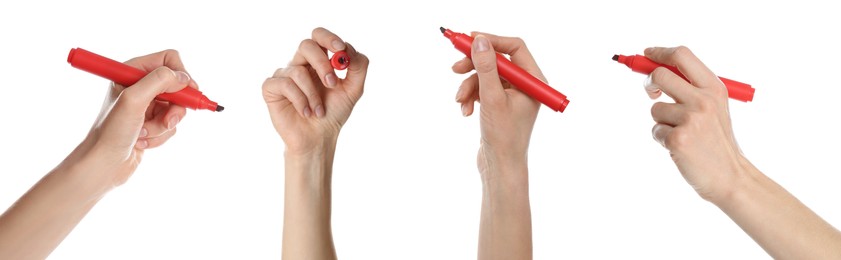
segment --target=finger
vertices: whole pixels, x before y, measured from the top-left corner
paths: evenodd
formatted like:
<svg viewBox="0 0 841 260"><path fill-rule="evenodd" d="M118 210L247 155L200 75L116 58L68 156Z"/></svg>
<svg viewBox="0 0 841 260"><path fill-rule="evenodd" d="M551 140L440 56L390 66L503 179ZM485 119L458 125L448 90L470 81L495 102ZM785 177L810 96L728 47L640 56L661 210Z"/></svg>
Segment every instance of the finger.
<svg viewBox="0 0 841 260"><path fill-rule="evenodd" d="M496 51L502 53L510 55L511 62L519 66L534 76L540 79L546 83L548 83L546 79L526 45L524 41L518 37L506 37L480 32L473 32L470 34L474 36L482 35L486 37L491 43Z"/></svg>
<svg viewBox="0 0 841 260"><path fill-rule="evenodd" d="M170 49L143 56L133 58L125 62L125 64L135 67L147 72L152 71L161 66L165 66L175 71L182 71L187 72L178 51ZM198 84L191 78L189 86L198 89Z"/></svg>
<svg viewBox="0 0 841 260"><path fill-rule="evenodd" d="M175 72L166 67L159 67L143 78L131 87L124 90L120 95L113 109L104 121L103 125L104 133L102 138L109 141L116 142L120 146L126 146L135 141L139 135L145 120L145 116L148 106L157 95L164 93L169 93L178 91L184 88L189 81L189 77L186 73L180 72Z"/></svg>
<svg viewBox="0 0 841 260"><path fill-rule="evenodd" d="M465 117L467 117L473 114L474 110L475 102L471 101L470 102L466 102L461 104L462 115Z"/></svg>
<svg viewBox="0 0 841 260"><path fill-rule="evenodd" d="M460 86L457 92L456 97L456 101L462 103L473 100L467 100L474 95L476 91L479 87L479 83L478 74L474 73L463 81Z"/></svg>
<svg viewBox="0 0 841 260"><path fill-rule="evenodd" d="M453 72L457 73L458 74L464 74L469 72L473 70L474 69L472 61L468 58L463 58L455 63L452 67Z"/></svg>
<svg viewBox="0 0 841 260"><path fill-rule="evenodd" d="M186 113L186 109L182 106L172 105L162 102L158 102L152 110L156 110L151 117L147 116L147 120L143 125L140 137L153 138L160 136L175 128ZM142 133L146 132L145 137Z"/></svg>
<svg viewBox="0 0 841 260"><path fill-rule="evenodd" d="M354 46L349 43L346 43L347 47L347 53L352 61L349 66L347 72L345 79L340 79L340 84L346 89L354 92L357 97L361 96L364 89L364 84L366 79L368 66L369 66L369 60L367 56L357 51Z"/></svg>
<svg viewBox="0 0 841 260"><path fill-rule="evenodd" d="M314 40L306 39L301 42L297 51L289 65L292 66L310 66L315 70L323 85L331 88L336 86L338 79L328 57L321 48Z"/></svg>
<svg viewBox="0 0 841 260"><path fill-rule="evenodd" d="M647 93L651 93L660 90L679 103L685 103L690 102L696 98L698 90L669 69L662 67L658 67L651 73L649 75L644 85Z"/></svg>
<svg viewBox="0 0 841 260"><path fill-rule="evenodd" d="M308 110L318 117L324 116L324 109L321 96L322 85L314 83L310 70L304 66L291 66L281 70L280 77L286 77L291 78L294 83L305 96L307 98ZM306 109L304 112L308 114Z"/></svg>
<svg viewBox="0 0 841 260"><path fill-rule="evenodd" d="M311 114L306 96L304 94L294 82L289 78L279 78L273 77L265 80L262 87L264 99L267 104L286 100L292 104L296 111L303 117L309 117Z"/></svg>
<svg viewBox="0 0 841 260"><path fill-rule="evenodd" d="M668 125L662 124L655 124L652 129L652 137L659 143L664 147L668 149L668 147L666 147L667 139L667 138L674 129L674 127Z"/></svg>
<svg viewBox="0 0 841 260"><path fill-rule="evenodd" d="M686 112L682 105L673 103L658 102L651 106L651 113L652 117L656 123L669 125L672 126L677 126L682 124L685 122L685 118Z"/></svg>
<svg viewBox="0 0 841 260"><path fill-rule="evenodd" d="M655 47L644 49L645 56L656 62L674 66L685 76L689 82L698 87L703 87L718 86L720 82L714 73L708 68L692 53L690 49L684 46L679 46L672 48Z"/></svg>
<svg viewBox="0 0 841 260"><path fill-rule="evenodd" d="M484 104L499 104L505 99L505 93L498 74L496 63L497 55L493 47L484 35L478 35L473 41L471 57L478 75L479 89L479 95Z"/></svg>
<svg viewBox="0 0 841 260"><path fill-rule="evenodd" d="M117 103L115 110L119 108L128 112L133 116L140 115L145 116L146 109L156 96L165 93L171 93L179 91L186 87L187 84L190 80L189 75L181 71L174 71L166 67L160 67L154 70L132 86L123 90Z"/></svg>
<svg viewBox="0 0 841 260"><path fill-rule="evenodd" d="M172 137L177 132L177 128L173 128L159 136L150 138L142 138L138 139L137 145L135 147L139 149L150 149L158 147L162 145Z"/></svg>
<svg viewBox="0 0 841 260"><path fill-rule="evenodd" d="M661 96L662 92L656 84L652 84L647 80L645 85L644 83L644 88L646 92L650 99L656 99Z"/></svg>
<svg viewBox="0 0 841 260"><path fill-rule="evenodd" d="M341 51L346 49L346 45L344 41L339 37L335 34L324 28L319 27L312 30L312 40L318 43L318 45L327 49L334 53Z"/></svg>

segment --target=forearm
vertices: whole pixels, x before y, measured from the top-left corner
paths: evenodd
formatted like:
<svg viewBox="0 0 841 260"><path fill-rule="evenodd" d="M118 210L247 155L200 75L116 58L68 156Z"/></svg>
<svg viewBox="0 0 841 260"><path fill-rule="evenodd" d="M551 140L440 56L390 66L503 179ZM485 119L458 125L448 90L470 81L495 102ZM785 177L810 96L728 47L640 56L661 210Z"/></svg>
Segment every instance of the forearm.
<svg viewBox="0 0 841 260"><path fill-rule="evenodd" d="M64 163L49 173L25 194L0 217L0 259L44 259L50 254L101 198L109 190L113 187L106 176L89 164L83 163Z"/></svg>
<svg viewBox="0 0 841 260"><path fill-rule="evenodd" d="M305 153L289 152L285 153L285 197L283 239L283 259L336 259L336 254L332 239L331 222L331 188L332 166L335 147L335 141L328 141L325 145Z"/></svg>
<svg viewBox="0 0 841 260"><path fill-rule="evenodd" d="M740 180L731 193L722 200L714 203L720 208L760 245L767 252L776 259L841 259L841 233L817 215L782 187L766 176L746 161Z"/></svg>
<svg viewBox="0 0 841 260"><path fill-rule="evenodd" d="M488 172L483 179L483 197L480 222L479 259L532 259L532 239L528 184L528 171L525 161L501 164L489 164Z"/></svg>

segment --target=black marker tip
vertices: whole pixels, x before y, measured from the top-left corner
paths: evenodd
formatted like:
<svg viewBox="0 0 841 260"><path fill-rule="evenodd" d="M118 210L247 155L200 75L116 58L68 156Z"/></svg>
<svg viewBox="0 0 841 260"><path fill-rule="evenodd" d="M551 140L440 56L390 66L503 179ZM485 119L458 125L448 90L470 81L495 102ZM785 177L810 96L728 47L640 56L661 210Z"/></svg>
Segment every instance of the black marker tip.
<svg viewBox="0 0 841 260"><path fill-rule="evenodd" d="M619 55L613 55L612 60L617 61L618 61L619 57Z"/></svg>
<svg viewBox="0 0 841 260"><path fill-rule="evenodd" d="M214 111L219 112L220 112L224 110L224 107L220 105L217 105L216 110Z"/></svg>
<svg viewBox="0 0 841 260"><path fill-rule="evenodd" d="M443 27L438 28L440 29L441 33L443 33L447 30Z"/></svg>

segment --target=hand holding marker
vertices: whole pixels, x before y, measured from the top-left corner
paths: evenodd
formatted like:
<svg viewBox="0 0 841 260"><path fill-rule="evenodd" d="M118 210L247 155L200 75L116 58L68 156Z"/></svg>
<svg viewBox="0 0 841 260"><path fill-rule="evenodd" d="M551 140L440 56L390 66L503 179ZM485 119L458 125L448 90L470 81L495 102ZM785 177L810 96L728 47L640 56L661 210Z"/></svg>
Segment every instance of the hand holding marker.
<svg viewBox="0 0 841 260"><path fill-rule="evenodd" d="M563 112L569 103L567 97L511 62L502 55L497 52L497 69L501 78L512 84L524 93L558 112ZM456 33L443 27L439 27L444 36L451 40L456 49L462 52L469 58L471 55L471 50L473 39L474 38L462 33Z"/></svg>
<svg viewBox="0 0 841 260"><path fill-rule="evenodd" d="M148 74L147 72L99 55L80 48L72 48L69 53L67 60L72 66L77 68L113 81L114 83L129 87L133 85ZM172 93L164 93L157 96L157 99L192 109L205 109L218 112L224 110L224 107L219 105L202 94L198 89L187 87L180 91Z"/></svg>

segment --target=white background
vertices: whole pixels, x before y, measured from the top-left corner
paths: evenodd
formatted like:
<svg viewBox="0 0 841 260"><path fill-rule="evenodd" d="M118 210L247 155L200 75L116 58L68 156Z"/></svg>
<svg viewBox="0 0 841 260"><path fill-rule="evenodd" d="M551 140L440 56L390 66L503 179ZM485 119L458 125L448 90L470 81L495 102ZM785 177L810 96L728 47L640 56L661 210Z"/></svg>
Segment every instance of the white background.
<svg viewBox="0 0 841 260"><path fill-rule="evenodd" d="M55 259L275 259L280 257L283 201L283 144L271 125L260 91L263 80L290 60L299 43L318 25L332 30L372 59L365 93L341 134L334 167L333 230L338 255L346 259L472 259L476 255L481 188L475 162L479 134L477 117L463 118L453 97L463 77L450 72L451 64L463 57L438 31L439 25L465 32L476 30L524 38L552 86L569 96L571 103L563 115L542 107L529 150L535 259L585 258L722 259L768 258L765 252L713 205L699 198L678 173L666 151L651 139L650 101L641 87L645 77L609 60L614 53L635 54L650 46L688 45L715 73L754 85L757 94L753 103L731 102L732 119L741 148L753 163L831 223L841 225L839 164L838 81L840 52L838 8L802 1L792 4L742 4L731 1L697 1L691 4L672 1L508 1L492 2L444 1L357 3L350 1L290 1L213 3L160 1L4 1L0 6L0 123L0 211L6 208L65 157L83 139L98 112L108 81L70 67L65 58L70 48L81 47L121 61L169 48L178 49L189 71L208 96L226 107L225 112L191 111L178 127L178 134L164 146L147 152L141 166L127 184L108 194L51 255Z"/></svg>

